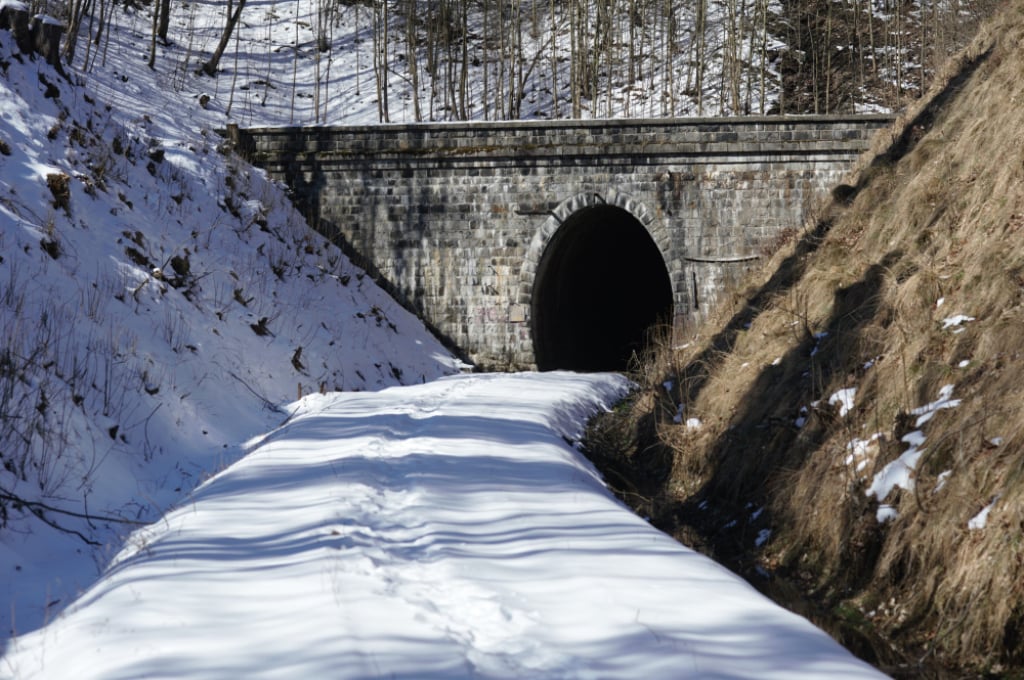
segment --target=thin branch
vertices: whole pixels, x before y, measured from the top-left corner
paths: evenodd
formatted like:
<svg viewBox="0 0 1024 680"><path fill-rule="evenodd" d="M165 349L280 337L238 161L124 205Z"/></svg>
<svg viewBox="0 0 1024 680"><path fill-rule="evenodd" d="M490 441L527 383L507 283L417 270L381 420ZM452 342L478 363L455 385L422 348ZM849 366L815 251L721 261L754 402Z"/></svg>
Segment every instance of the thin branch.
<svg viewBox="0 0 1024 680"><path fill-rule="evenodd" d="M139 526L144 526L150 523L111 516L88 514L54 507L39 501L31 501L23 498L4 489L0 488L0 500L10 501L27 508L42 520L50 522L39 514L44 511L56 513L77 518L93 521L111 522ZM61 528L51 524L57 528L74 533L79 533L71 530Z"/></svg>
<svg viewBox="0 0 1024 680"><path fill-rule="evenodd" d="M263 402L263 406L268 410L274 413L284 413L286 412L263 395L258 392L233 371L228 371L229 375L238 381L256 397Z"/></svg>

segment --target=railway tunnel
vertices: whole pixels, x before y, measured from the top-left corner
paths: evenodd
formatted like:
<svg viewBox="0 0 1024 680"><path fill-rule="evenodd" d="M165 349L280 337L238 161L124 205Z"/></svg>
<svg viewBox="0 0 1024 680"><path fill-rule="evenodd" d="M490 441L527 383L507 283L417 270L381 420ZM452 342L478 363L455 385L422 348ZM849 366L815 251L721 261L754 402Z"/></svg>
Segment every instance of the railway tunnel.
<svg viewBox="0 0 1024 680"><path fill-rule="evenodd" d="M438 334L483 370L523 370L527 368L621 369L642 345L646 330L671 308L677 323L698 323L712 308L721 283L744 267L730 261L807 219L809 208L842 180L878 130L890 127L892 117L855 115L702 119L471 122L242 129L231 126L225 132L237 152L290 186L296 207L322 234L344 246L398 297L406 300Z"/></svg>
<svg viewBox="0 0 1024 680"><path fill-rule="evenodd" d="M673 310L672 284L662 254L644 226L628 211L613 205L602 204L581 208L566 219L551 238L538 263L531 304L532 332L536 363L539 370L612 371L625 370L631 357L642 352L651 329L659 323L670 323Z"/></svg>

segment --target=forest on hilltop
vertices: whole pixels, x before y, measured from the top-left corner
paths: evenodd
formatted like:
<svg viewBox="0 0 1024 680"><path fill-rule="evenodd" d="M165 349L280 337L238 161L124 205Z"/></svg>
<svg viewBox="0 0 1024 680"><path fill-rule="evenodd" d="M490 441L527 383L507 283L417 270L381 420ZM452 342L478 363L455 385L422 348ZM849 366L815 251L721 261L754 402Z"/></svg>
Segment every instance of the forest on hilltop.
<svg viewBox="0 0 1024 680"><path fill-rule="evenodd" d="M136 30L149 36L149 68L160 68L160 58L169 58L182 86L188 73L231 77L231 89L262 90L263 104L274 89L313 99L314 122L345 122L330 118L332 92L339 77L366 78L361 87L375 95L378 122L552 118L654 117L896 111L928 89L940 65L971 38L978 24L998 3L994 0L450 0L311 0L314 12L299 15L299 2L248 3L244 0L227 0L220 26L202 26L201 2L158 0L73 0L35 3L67 24L64 59L86 73L104 56L105 31L115 13L134 13ZM275 82L271 62L313 60L314 83ZM238 73L240 44L265 46L266 55L242 54L241 62L265 61L265 76ZM339 74L339 69L351 70L351 51L357 52L355 74Z"/></svg>

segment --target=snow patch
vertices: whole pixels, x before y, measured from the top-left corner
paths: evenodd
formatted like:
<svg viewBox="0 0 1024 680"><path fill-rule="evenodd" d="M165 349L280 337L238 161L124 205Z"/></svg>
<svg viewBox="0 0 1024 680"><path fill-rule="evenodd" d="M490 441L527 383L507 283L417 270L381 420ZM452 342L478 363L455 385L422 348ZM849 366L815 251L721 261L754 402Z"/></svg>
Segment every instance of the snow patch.
<svg viewBox="0 0 1024 680"><path fill-rule="evenodd" d="M999 498L999 494L996 497L978 513L968 521L967 525L968 529L974 531L981 530L985 528L990 514Z"/></svg>
<svg viewBox="0 0 1024 680"><path fill-rule="evenodd" d="M915 430L903 436L900 440L908 445L908 449L895 460L889 463L875 474L865 494L869 497L874 497L880 502L885 500L895 487L910 491L914 490L916 469L924 450L923 446L927 438L922 430ZM920 428L930 420L938 411L956 407L961 403L959 399L952 399L954 385L944 385L939 392L939 397L936 401L911 411L911 415L917 415L916 426ZM940 476L940 485L945 483ZM937 486L937 490L942 486Z"/></svg>
<svg viewBox="0 0 1024 680"><path fill-rule="evenodd" d="M845 417L854 407L857 388L851 387L842 389L831 395L828 401L830 406L839 405L839 417Z"/></svg>
<svg viewBox="0 0 1024 680"><path fill-rule="evenodd" d="M898 519L899 515L897 510L892 505L882 504L878 506L876 513L876 519L879 524L883 524Z"/></svg>
<svg viewBox="0 0 1024 680"><path fill-rule="evenodd" d="M957 314L943 319L942 324L942 329L945 330L954 329L954 332L962 332L963 330L962 325L969 322L976 321L975 317L968 316L963 314Z"/></svg>
<svg viewBox="0 0 1024 680"><path fill-rule="evenodd" d="M853 468L855 473L862 473L869 465L873 463L879 452L879 443L885 436L881 433L874 433L868 439L855 438L846 444L846 450L849 452L844 460L845 465Z"/></svg>
<svg viewBox="0 0 1024 680"><path fill-rule="evenodd" d="M910 414L918 416L915 426L919 428L931 420L936 413L941 410L954 408L960 405L961 399L952 399L954 387L952 384L947 384L940 389L939 396L937 400L926 405L912 410Z"/></svg>
<svg viewBox="0 0 1024 680"><path fill-rule="evenodd" d="M808 408L804 406L800 408L798 417L794 420L794 424L796 428L800 429L806 424L808 417Z"/></svg>
<svg viewBox="0 0 1024 680"><path fill-rule="evenodd" d="M909 448L895 460L889 463L875 475L866 493L869 498L873 496L880 501L885 500L894 488L898 487L909 491L914 489L914 476L917 464L924 451L920 446L926 440L920 431L916 431L904 436L901 441L909 444Z"/></svg>

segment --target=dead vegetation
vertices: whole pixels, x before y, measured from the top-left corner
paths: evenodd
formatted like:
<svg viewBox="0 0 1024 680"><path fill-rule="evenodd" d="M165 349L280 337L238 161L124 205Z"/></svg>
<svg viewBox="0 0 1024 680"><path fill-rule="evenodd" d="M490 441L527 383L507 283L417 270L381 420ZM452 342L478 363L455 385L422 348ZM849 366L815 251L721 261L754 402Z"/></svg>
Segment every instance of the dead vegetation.
<svg viewBox="0 0 1024 680"><path fill-rule="evenodd" d="M671 342L666 339L636 373L641 387L630 404L599 420L591 430L590 447L611 482L655 523L743 571L797 586L817 614L844 625L832 629L858 652L896 676L915 677L945 668L952 672L1024 678L1024 234L1024 1L1013 0L948 67L939 85L877 143L847 187L751 281L720 304L717 318ZM904 484L878 490L877 481L904 465Z"/></svg>

